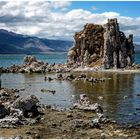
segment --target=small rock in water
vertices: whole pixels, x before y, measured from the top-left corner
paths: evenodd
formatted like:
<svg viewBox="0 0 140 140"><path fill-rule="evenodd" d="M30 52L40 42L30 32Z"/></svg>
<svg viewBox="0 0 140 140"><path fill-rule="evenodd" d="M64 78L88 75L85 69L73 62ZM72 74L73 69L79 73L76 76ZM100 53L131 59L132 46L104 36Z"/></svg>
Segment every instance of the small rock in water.
<svg viewBox="0 0 140 140"><path fill-rule="evenodd" d="M48 77L48 81L52 81L53 79L50 77Z"/></svg>
<svg viewBox="0 0 140 140"><path fill-rule="evenodd" d="M47 79L46 75L44 78L45 82Z"/></svg>
<svg viewBox="0 0 140 140"><path fill-rule="evenodd" d="M41 92L49 92L53 94L57 93L56 92L55 90L43 89L41 89Z"/></svg>
<svg viewBox="0 0 140 140"><path fill-rule="evenodd" d="M136 95L140 97L140 94L138 94Z"/></svg>
<svg viewBox="0 0 140 140"><path fill-rule="evenodd" d="M122 97L125 99L129 97L127 96Z"/></svg>
<svg viewBox="0 0 140 140"><path fill-rule="evenodd" d="M98 97L99 100L103 100L103 97L101 96Z"/></svg>

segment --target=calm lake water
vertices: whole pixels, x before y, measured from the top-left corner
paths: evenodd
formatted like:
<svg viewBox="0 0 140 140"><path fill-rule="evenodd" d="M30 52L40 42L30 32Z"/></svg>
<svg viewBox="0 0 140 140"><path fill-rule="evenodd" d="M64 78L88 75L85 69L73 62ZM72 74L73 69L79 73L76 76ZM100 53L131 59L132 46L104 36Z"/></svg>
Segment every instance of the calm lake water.
<svg viewBox="0 0 140 140"><path fill-rule="evenodd" d="M49 53L47 54L35 54L33 55L37 57L36 58L45 62L54 63L59 63L63 64L61 63L66 63L67 59L67 53ZM21 65L19 64L23 64L23 59L26 55L25 54L21 55L12 55L6 54L8 55L1 55L0 53L0 67L6 67L10 66L14 64ZM137 55L136 53L135 59L137 63L140 63L140 53L138 53Z"/></svg>
<svg viewBox="0 0 140 140"><path fill-rule="evenodd" d="M66 62L67 60L67 53L50 53L46 54L35 54L33 55L37 57L36 58L45 62L54 63L61 63L61 64ZM8 55L0 55L0 67L6 67L10 66L14 64L21 65L19 64L23 64L23 60L26 55L25 54L21 55L12 55L6 54Z"/></svg>
<svg viewBox="0 0 140 140"><path fill-rule="evenodd" d="M81 81L69 82L71 81L62 81L54 80L50 82L44 80L44 74L14 74L10 73L8 74L2 74L1 79L2 77L2 86L9 88L16 88L20 89L24 88L25 90L20 92L21 96L26 96L30 94L34 94L40 99L41 103L48 105L55 105L66 108L72 106L73 102L76 102L80 94L87 94L90 99L93 103L97 102L101 104L104 109L106 114L119 122L119 123L124 124L132 123L134 124L140 122L140 97L136 95L140 93L140 74L134 74L100 73L88 73L89 77L93 76L94 77L103 77L108 78L104 83L100 83L92 84L87 82ZM9 55L0 55L0 66L8 66L12 64L14 59L17 64L22 64L24 55L13 56ZM54 56L54 54L49 54L48 56L44 55L35 55L40 59L44 61L54 63L54 62L59 63L66 63L66 54L58 54ZM54 95L50 93L42 93L41 90L43 88L51 90L56 90L56 93ZM135 60L140 63L140 55L138 53ZM48 76L56 78L57 74L49 74ZM103 97L103 101L98 99L99 95Z"/></svg>

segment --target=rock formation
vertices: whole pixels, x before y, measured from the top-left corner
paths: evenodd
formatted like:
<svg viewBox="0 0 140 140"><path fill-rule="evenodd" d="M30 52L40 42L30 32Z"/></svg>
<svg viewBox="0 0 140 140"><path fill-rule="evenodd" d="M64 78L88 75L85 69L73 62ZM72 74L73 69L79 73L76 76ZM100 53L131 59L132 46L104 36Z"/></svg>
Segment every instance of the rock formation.
<svg viewBox="0 0 140 140"><path fill-rule="evenodd" d="M11 66L6 68L2 67L0 67L0 72L3 73L19 73L17 72L22 73L49 73L47 72L51 73L49 72L59 73L72 71L70 70L74 68L74 66L70 67L68 67L70 66L66 64L68 63L62 64L58 64L52 63L54 64L49 64L49 63L38 60L35 56L25 56L24 59L24 63L21 65L15 65L15 64Z"/></svg>
<svg viewBox="0 0 140 140"><path fill-rule="evenodd" d="M133 39L133 35L129 35L127 39L124 33L119 30L119 25L117 21L117 19L108 19L108 23L104 24L106 25L87 24L83 27L85 28L79 32L76 32L74 36L75 42L74 41L74 45L68 52L68 62L69 64L73 64L77 63L78 65L95 66L95 65L102 66L106 69L111 68L123 68L129 66L131 66L134 62L134 50Z"/></svg>
<svg viewBox="0 0 140 140"><path fill-rule="evenodd" d="M37 97L33 95L30 95L26 97L19 97L12 105L13 108L20 109L22 110L25 115L25 112L30 112L33 108L37 108L37 103L39 103L39 101Z"/></svg>
<svg viewBox="0 0 140 140"><path fill-rule="evenodd" d="M19 90L15 89L4 89L4 88L0 90L0 128L14 128L19 126L20 125L27 124L29 125L33 123L37 123L35 122L38 120L34 119L42 113L39 111L39 107L41 111L41 106L40 106L38 98L34 95L29 95L26 97L20 97L19 93ZM17 96L17 92L18 94L19 96Z"/></svg>

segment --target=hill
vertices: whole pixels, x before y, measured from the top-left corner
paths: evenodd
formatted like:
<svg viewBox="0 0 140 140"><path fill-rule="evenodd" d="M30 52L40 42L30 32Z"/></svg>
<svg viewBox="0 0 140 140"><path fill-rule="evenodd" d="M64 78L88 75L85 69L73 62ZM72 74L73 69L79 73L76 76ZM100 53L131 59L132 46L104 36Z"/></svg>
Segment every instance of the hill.
<svg viewBox="0 0 140 140"><path fill-rule="evenodd" d="M0 54L14 54L33 53L50 52L64 52L66 51L72 46L73 42L71 41L58 40L46 39L35 37L25 35L17 34L13 32L10 32L6 30L0 29Z"/></svg>

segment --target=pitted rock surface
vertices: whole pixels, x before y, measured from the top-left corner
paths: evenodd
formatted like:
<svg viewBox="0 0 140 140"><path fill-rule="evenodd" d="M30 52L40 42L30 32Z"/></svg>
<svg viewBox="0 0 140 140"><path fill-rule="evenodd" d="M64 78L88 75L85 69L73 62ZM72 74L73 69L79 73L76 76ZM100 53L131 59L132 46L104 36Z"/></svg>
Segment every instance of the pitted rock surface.
<svg viewBox="0 0 140 140"><path fill-rule="evenodd" d="M85 28L79 32L76 32L74 36L74 44L72 48L68 51L68 63L72 65L76 63L79 65L88 66L93 66L98 65L96 66L101 66L106 69L115 68L124 68L128 66L132 66L135 62L134 57L135 52L134 51L133 39L133 35L129 35L128 39L123 32L119 30L119 25L117 21L117 19L108 19L108 21L105 25L87 24L83 27Z"/></svg>

